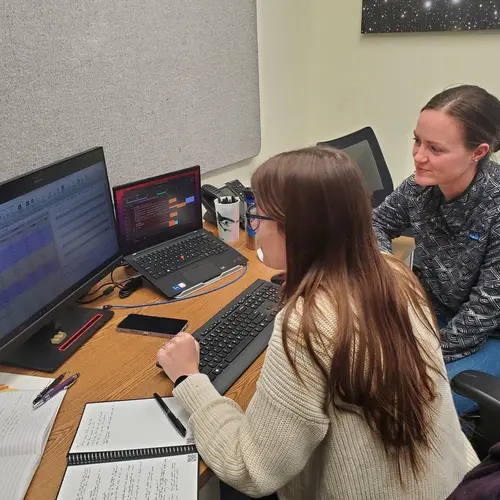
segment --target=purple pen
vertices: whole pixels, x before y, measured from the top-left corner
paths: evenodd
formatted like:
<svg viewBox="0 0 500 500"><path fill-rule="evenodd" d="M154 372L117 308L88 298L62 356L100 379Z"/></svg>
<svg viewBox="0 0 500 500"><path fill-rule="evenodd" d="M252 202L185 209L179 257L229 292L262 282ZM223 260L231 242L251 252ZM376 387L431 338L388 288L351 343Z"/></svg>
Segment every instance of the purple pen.
<svg viewBox="0 0 500 500"><path fill-rule="evenodd" d="M77 381L80 375L79 373L75 373L75 374L71 376L67 379L46 393L41 399L34 407L35 409L41 406L61 391L70 387Z"/></svg>

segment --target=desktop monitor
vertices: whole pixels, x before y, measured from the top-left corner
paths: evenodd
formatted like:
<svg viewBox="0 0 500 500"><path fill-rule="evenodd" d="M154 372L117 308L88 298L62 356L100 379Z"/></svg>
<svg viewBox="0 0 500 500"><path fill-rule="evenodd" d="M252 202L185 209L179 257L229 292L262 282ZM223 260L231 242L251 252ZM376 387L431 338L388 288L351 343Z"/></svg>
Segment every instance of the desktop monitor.
<svg viewBox="0 0 500 500"><path fill-rule="evenodd" d="M121 261L111 195L103 149L96 148L0 184L0 363L45 371L54 371L63 362L112 316L111 312L76 306L75 301L114 268Z"/></svg>

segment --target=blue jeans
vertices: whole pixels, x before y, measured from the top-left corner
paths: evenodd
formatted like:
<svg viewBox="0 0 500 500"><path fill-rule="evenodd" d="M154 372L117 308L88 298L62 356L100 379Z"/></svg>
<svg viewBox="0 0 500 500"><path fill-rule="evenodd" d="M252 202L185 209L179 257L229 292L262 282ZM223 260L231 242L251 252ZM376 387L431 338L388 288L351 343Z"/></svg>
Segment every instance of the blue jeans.
<svg viewBox="0 0 500 500"><path fill-rule="evenodd" d="M484 346L478 351L464 358L446 364L447 373L450 380L459 373L466 370L478 370L500 378L500 339L494 338L489 338ZM477 403L465 397L452 392L455 407L459 416L476 411L479 407ZM444 326L442 321L438 317L438 322L440 329Z"/></svg>

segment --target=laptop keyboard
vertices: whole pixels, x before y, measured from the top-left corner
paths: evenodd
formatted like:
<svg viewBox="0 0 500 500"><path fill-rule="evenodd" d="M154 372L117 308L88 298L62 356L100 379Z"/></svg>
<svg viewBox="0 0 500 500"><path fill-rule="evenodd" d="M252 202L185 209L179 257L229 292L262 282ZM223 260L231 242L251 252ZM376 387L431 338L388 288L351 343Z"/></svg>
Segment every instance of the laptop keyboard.
<svg viewBox="0 0 500 500"><path fill-rule="evenodd" d="M217 390L223 395L266 348L272 333L275 317L278 311L280 292L279 286L263 280L256 280L229 304L212 318L192 335L200 342L200 372L208 375Z"/></svg>
<svg viewBox="0 0 500 500"><path fill-rule="evenodd" d="M195 262L213 255L220 254L228 250L227 246L219 240L203 233L194 235L182 240L168 245L167 247L155 249L134 259L134 262L138 264L154 278L159 278Z"/></svg>

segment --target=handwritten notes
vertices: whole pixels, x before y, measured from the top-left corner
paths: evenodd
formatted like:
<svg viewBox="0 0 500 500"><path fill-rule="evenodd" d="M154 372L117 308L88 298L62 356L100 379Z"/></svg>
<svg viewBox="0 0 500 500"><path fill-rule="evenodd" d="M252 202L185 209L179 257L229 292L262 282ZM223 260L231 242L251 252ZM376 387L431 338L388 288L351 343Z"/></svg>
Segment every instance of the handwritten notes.
<svg viewBox="0 0 500 500"><path fill-rule="evenodd" d="M170 408L189 431L185 439L181 436L163 412L154 399L149 399L95 403L87 403L70 453L111 451L156 448L170 446L182 446L192 442L192 433L189 429L188 423L189 417L187 413L174 398L164 398Z"/></svg>
<svg viewBox="0 0 500 500"><path fill-rule="evenodd" d="M32 407L32 401L40 391L17 390L0 392L0 497L12 500L22 500L39 463L59 408L65 395L64 390L35 411Z"/></svg>
<svg viewBox="0 0 500 500"><path fill-rule="evenodd" d="M70 466L67 471L57 500L185 500L197 498L198 455L183 455L178 456L92 465Z"/></svg>

